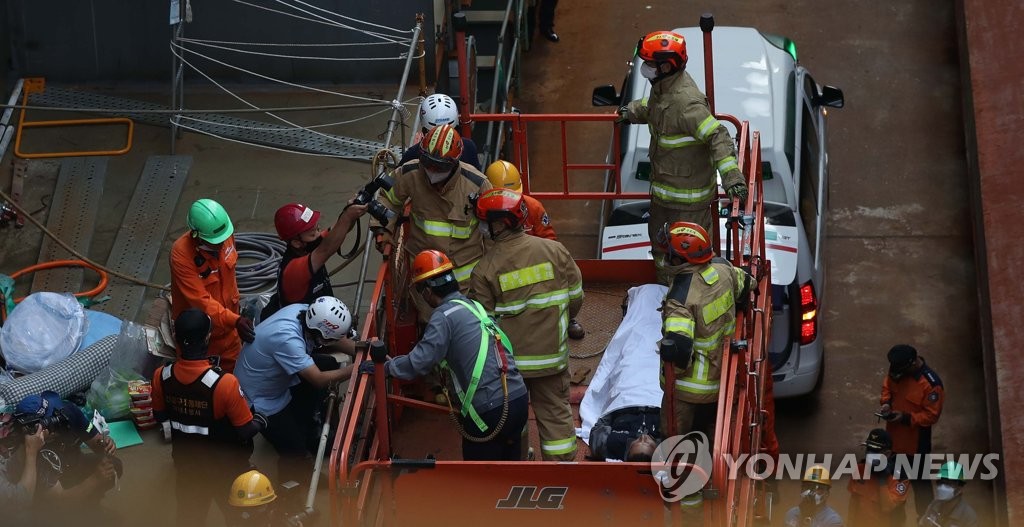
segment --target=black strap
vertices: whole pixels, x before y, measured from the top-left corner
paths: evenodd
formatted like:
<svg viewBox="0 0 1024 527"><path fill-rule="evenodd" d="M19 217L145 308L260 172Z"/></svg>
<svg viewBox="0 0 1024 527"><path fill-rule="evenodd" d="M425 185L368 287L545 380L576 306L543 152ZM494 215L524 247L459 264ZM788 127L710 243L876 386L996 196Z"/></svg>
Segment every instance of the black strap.
<svg viewBox="0 0 1024 527"><path fill-rule="evenodd" d="M685 303L694 273L687 272L676 275L667 296L671 299L675 300L680 303Z"/></svg>

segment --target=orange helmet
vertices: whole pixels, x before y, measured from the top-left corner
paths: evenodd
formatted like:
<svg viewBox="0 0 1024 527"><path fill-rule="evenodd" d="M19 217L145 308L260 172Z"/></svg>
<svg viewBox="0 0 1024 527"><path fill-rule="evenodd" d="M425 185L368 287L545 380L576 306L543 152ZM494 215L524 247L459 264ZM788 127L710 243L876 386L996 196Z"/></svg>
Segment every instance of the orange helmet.
<svg viewBox="0 0 1024 527"><path fill-rule="evenodd" d="M476 205L476 215L479 220L488 222L497 221L503 221L508 227L513 228L523 225L528 215L527 205L521 193L505 188L494 188L487 191L478 198Z"/></svg>
<svg viewBox="0 0 1024 527"><path fill-rule="evenodd" d="M418 284L424 281L428 286L435 287L454 280L453 266L450 260L443 252L436 250L425 250L418 253L413 262L412 269L412 284Z"/></svg>
<svg viewBox="0 0 1024 527"><path fill-rule="evenodd" d="M290 203L281 207L276 211L274 221L275 227L279 237L286 242L297 237L302 233L314 228L317 224L321 213L299 203Z"/></svg>
<svg viewBox="0 0 1024 527"><path fill-rule="evenodd" d="M419 160L425 171L440 172L450 171L457 166L463 152L463 142L455 127L449 124L443 124L432 129L424 135L420 143L421 151Z"/></svg>
<svg viewBox="0 0 1024 527"><path fill-rule="evenodd" d="M670 225L666 223L658 233L658 242L671 255L680 257L693 264L702 264L711 260L714 255L711 245L711 240L703 227L697 224L688 222L675 222Z"/></svg>
<svg viewBox="0 0 1024 527"><path fill-rule="evenodd" d="M637 54L643 61L668 62L677 70L684 68L688 59L685 40L683 36L670 31L655 31L641 38L637 45Z"/></svg>

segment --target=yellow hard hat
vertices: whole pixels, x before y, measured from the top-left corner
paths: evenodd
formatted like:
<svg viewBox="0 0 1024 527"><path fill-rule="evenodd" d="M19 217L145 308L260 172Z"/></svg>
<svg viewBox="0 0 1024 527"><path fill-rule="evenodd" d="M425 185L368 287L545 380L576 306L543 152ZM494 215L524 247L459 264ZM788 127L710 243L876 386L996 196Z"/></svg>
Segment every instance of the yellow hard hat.
<svg viewBox="0 0 1024 527"><path fill-rule="evenodd" d="M486 176L494 188L506 188L520 192L522 191L521 176L516 167L510 162L503 160L498 160L489 165L486 171Z"/></svg>
<svg viewBox="0 0 1024 527"><path fill-rule="evenodd" d="M233 482L229 496L229 505L237 507L253 507L269 503L275 500L277 496L269 478L257 470L251 470L238 476Z"/></svg>
<svg viewBox="0 0 1024 527"><path fill-rule="evenodd" d="M830 473L826 467L822 465L813 465L806 470L802 481L805 482L817 483L831 487Z"/></svg>

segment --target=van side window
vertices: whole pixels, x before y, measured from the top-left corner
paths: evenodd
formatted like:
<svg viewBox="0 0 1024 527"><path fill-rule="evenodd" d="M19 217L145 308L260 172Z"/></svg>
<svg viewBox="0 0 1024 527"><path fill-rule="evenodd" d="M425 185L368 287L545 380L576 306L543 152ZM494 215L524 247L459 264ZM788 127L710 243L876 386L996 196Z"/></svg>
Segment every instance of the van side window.
<svg viewBox="0 0 1024 527"><path fill-rule="evenodd" d="M816 223L819 216L817 203L819 184L819 160L821 151L818 139L815 117L810 106L804 102L802 114L802 137L800 169L799 210L812 254L816 251L816 237L817 227Z"/></svg>

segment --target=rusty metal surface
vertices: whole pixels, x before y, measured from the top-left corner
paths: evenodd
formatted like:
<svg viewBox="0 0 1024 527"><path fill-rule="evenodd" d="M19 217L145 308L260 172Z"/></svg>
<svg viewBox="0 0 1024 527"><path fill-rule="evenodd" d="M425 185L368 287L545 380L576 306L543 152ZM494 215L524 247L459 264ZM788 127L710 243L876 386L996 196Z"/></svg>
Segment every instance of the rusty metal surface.
<svg viewBox="0 0 1024 527"><path fill-rule="evenodd" d="M977 154L969 157L972 179L971 197L976 237L975 253L978 264L983 343L987 378L986 389L990 404L992 441L1002 454L1003 496L1006 508L1000 519L1003 526L1024 524L1024 478L1021 437L1024 432L1024 392L1019 388L1024 381L1024 365L1020 360L1020 344L1024 339L1024 306L1024 284L1015 276L1024 257L1024 248L1021 244L1024 191L1021 179L1024 174L1024 152L1019 147L1019 140L1024 134L1024 69L1018 59L1024 55L1024 41L1020 39L1019 22L1024 12L1021 2L996 2L977 0L962 0L960 45L965 88L969 88L971 96L964 104L968 144Z"/></svg>
<svg viewBox="0 0 1024 527"><path fill-rule="evenodd" d="M617 329L622 319L621 302L631 284L585 284L584 293L584 304L577 319L587 333L583 340L569 340L570 350L570 371L573 375L573 384L588 385L593 376L602 357L605 348Z"/></svg>
<svg viewBox="0 0 1024 527"><path fill-rule="evenodd" d="M152 274L160 251L160 245L154 241L163 239L167 235L173 213L186 182L192 162L191 156L150 156L127 209L107 261L107 267L147 281ZM96 308L125 320L134 320L142 305L146 290L143 286L130 284L120 280L113 280L106 291L111 299Z"/></svg>
<svg viewBox="0 0 1024 527"><path fill-rule="evenodd" d="M62 160L61 166L46 225L47 229L81 253L88 254L99 208L107 169L108 157L77 157ZM62 268L34 274L31 291L78 292L82 285L84 270L80 268ZM76 258L49 238L45 236L38 256L40 263L56 260Z"/></svg>

